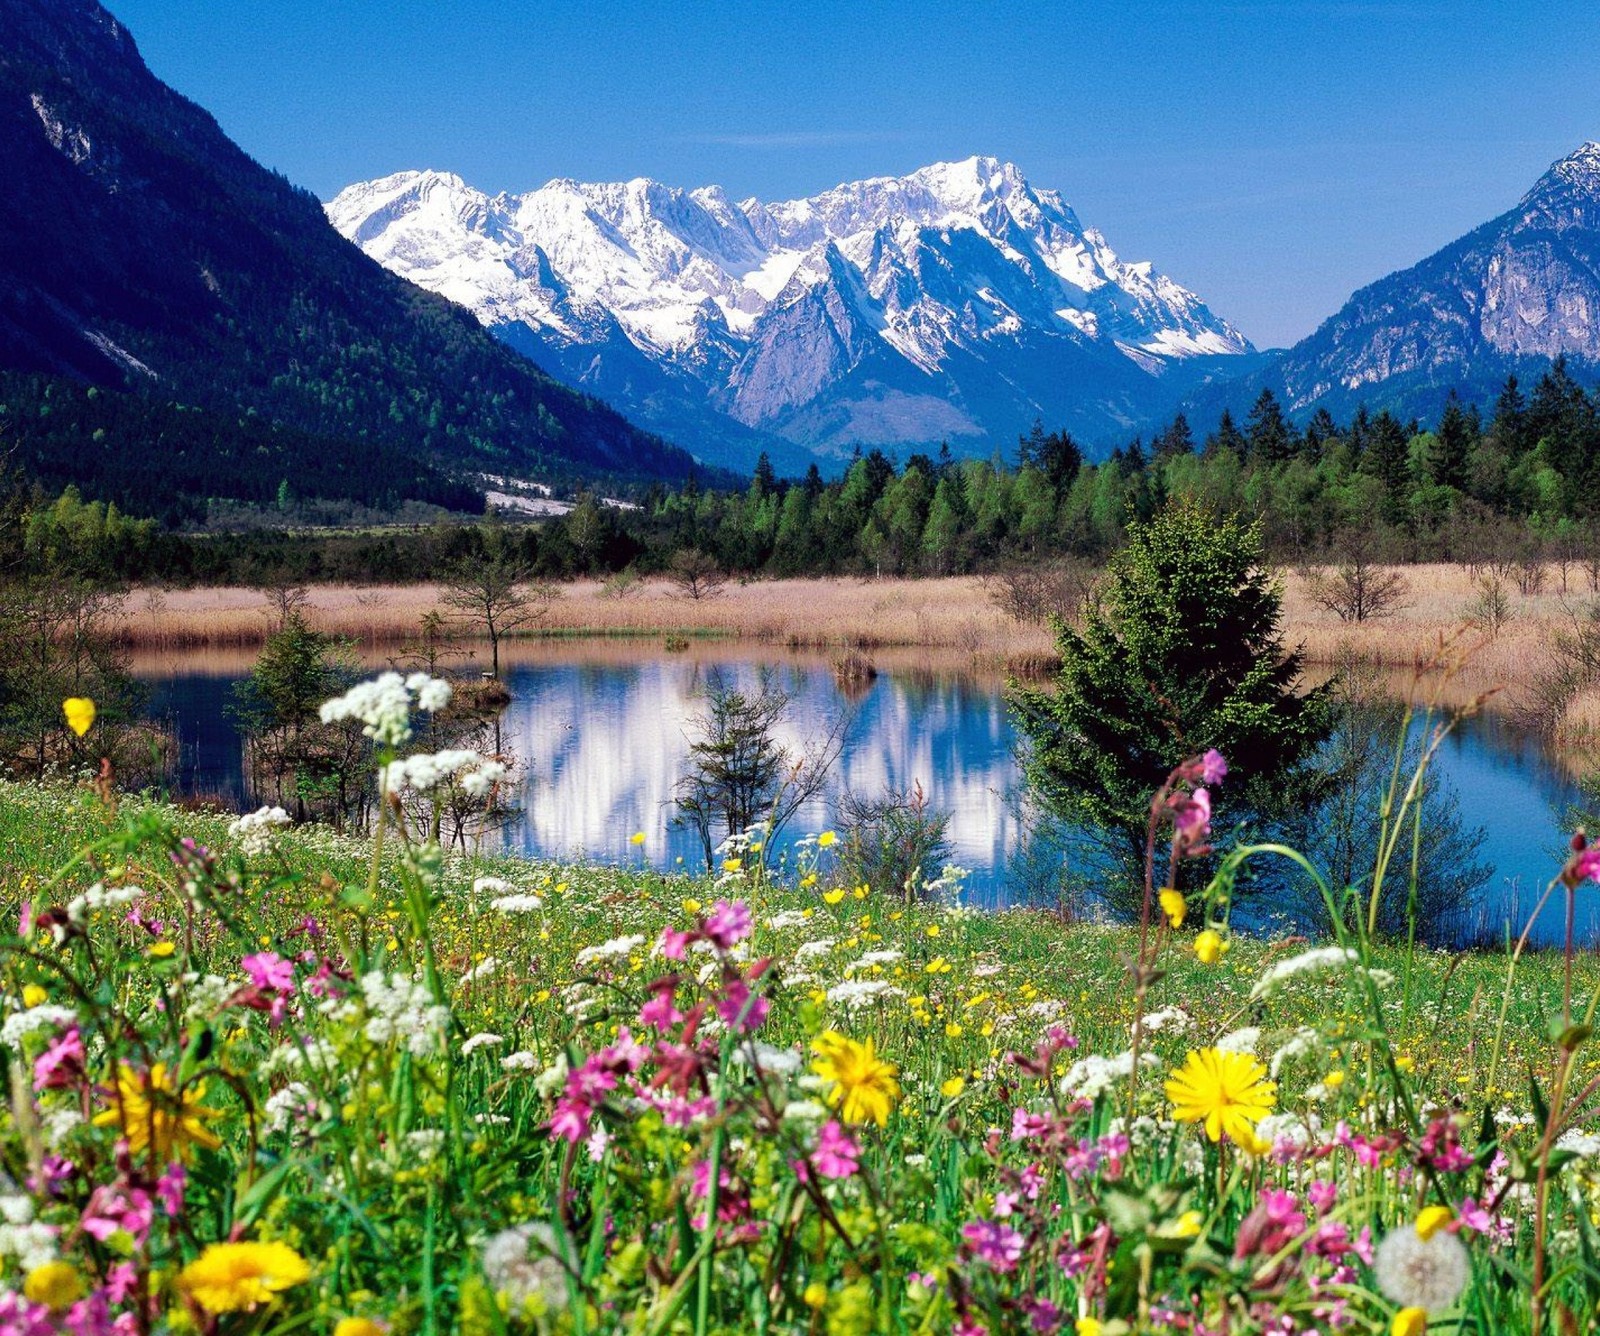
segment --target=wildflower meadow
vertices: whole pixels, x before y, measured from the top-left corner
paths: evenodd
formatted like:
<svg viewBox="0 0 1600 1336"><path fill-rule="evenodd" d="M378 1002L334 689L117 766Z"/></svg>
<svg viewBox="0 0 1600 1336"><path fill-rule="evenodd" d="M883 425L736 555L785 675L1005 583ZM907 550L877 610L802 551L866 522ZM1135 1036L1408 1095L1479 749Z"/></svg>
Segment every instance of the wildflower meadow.
<svg viewBox="0 0 1600 1336"><path fill-rule="evenodd" d="M841 879L828 830L769 861L759 829L731 842L717 875L696 878L632 866L566 866L444 851L409 814L452 789L487 791L501 775L476 754L408 755L415 718L448 702L447 682L388 673L323 706L323 717L361 721L383 786L370 840L299 826L271 808L235 820L83 787L1 784L0 1040L10 1105L0 1132L0 1333L243 1333L921 1333L1587 1332L1600 1321L1600 1070L1592 1041L1600 981L1592 956L1505 948L1453 957L1377 935L1382 900L1406 894L1418 778L1396 772L1378 866L1359 889L1332 886L1292 848L1211 846L1212 816L1228 803L1228 758L1211 751L1179 762L1151 802L1143 911L1132 925L1072 923L1042 912L972 913L958 899L889 898ZM1335 937L1268 940L1234 929L1234 891L1261 860L1286 862L1327 900ZM1579 834L1545 894L1553 903L1590 893L1600 856ZM94 728L92 701L68 700L64 715L80 736ZM1182 868L1205 865L1208 879L1185 894Z"/></svg>

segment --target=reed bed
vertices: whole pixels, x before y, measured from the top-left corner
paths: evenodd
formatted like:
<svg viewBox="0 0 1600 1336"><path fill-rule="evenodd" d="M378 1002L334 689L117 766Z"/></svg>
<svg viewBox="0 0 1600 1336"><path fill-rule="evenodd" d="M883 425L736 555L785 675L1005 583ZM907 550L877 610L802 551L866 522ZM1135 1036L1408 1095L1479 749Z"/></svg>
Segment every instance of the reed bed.
<svg viewBox="0 0 1600 1336"><path fill-rule="evenodd" d="M957 653L981 669L997 672L1047 673L1055 663L1053 638L1046 627L1020 623L998 610L982 578L866 579L838 577L730 582L716 597L689 599L666 579L643 580L619 597L594 579L564 583L541 622L521 637L521 643L554 637L723 638L767 648L876 651L898 646ZM1346 623L1313 599L1310 569L1286 570L1284 612L1289 638L1303 648L1308 667L1335 666L1353 655L1398 672L1408 670L1471 621L1480 589L1476 575L1462 567L1443 563L1405 567L1407 594L1385 617ZM272 624L273 606L263 591L245 588L135 591L128 601L121 628L125 644L141 651L252 649L263 641ZM1507 580L1509 618L1496 634L1469 629L1471 688L1507 687L1509 701L1539 668L1552 638L1592 596L1575 568L1565 583L1552 565L1540 593L1523 595ZM306 611L316 625L375 653L398 646L415 635L423 615L440 607L438 585L320 586L311 588ZM1586 712L1574 727L1589 724Z"/></svg>

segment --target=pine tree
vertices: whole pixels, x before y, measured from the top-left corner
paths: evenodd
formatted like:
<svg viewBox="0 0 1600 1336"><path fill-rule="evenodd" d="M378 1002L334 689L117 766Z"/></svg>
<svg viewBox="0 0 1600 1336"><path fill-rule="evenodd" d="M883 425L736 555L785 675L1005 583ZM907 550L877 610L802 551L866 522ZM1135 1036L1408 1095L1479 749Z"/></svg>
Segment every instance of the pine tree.
<svg viewBox="0 0 1600 1336"><path fill-rule="evenodd" d="M1405 525L1410 513L1410 498L1413 487L1407 436L1400 423L1386 410L1378 415L1372 425L1369 443L1362 460L1362 469L1382 484L1381 514L1387 522L1396 525Z"/></svg>
<svg viewBox="0 0 1600 1336"><path fill-rule="evenodd" d="M1180 411L1171 424L1155 441L1155 454L1157 459L1186 456L1193 453L1195 444L1193 434L1185 414Z"/></svg>
<svg viewBox="0 0 1600 1336"><path fill-rule="evenodd" d="M1248 442L1235 423L1229 411L1224 409L1216 431L1207 441L1205 453L1210 456L1227 449L1242 461L1248 454Z"/></svg>

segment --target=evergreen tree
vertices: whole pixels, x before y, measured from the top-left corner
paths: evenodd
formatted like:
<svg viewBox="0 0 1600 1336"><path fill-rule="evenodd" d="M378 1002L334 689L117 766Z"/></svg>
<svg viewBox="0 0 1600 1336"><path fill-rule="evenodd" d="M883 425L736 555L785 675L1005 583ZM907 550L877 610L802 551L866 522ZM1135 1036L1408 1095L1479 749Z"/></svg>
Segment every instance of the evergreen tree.
<svg viewBox="0 0 1600 1336"><path fill-rule="evenodd" d="M1261 463L1274 464L1286 460L1294 453L1295 443L1290 427L1285 419L1276 397L1270 388L1263 388L1251 409L1247 422L1248 452L1251 458Z"/></svg>
<svg viewBox="0 0 1600 1336"><path fill-rule="evenodd" d="M1534 442L1529 439L1526 402L1515 374L1510 374L1497 400L1490 430L1490 438L1510 461L1515 461L1528 451Z"/></svg>
<svg viewBox="0 0 1600 1336"><path fill-rule="evenodd" d="M1466 491L1469 461L1475 443L1473 425L1467 414L1463 411L1456 393L1452 390L1439 420L1428 462L1429 475L1434 483Z"/></svg>
<svg viewBox="0 0 1600 1336"><path fill-rule="evenodd" d="M1211 456L1227 450L1240 459L1244 459L1248 453L1248 442L1235 423L1229 411L1224 409L1216 432L1207 439L1205 454Z"/></svg>
<svg viewBox="0 0 1600 1336"><path fill-rule="evenodd" d="M1228 809L1269 816L1304 798L1314 783L1309 764L1335 721L1326 687L1298 694L1299 654L1286 650L1280 627L1281 591L1263 568L1261 528L1184 501L1130 530L1127 545L1111 560L1102 599L1090 607L1082 632L1059 624L1057 640L1062 664L1054 689L1012 686L1008 699L1029 744L1024 773L1039 797L1062 818L1097 828L1131 873L1142 866L1150 797L1177 762L1214 746L1229 760Z"/></svg>
<svg viewBox="0 0 1600 1336"><path fill-rule="evenodd" d="M1362 459L1362 469L1381 484L1380 512L1386 522L1396 525L1405 525L1410 513L1410 497L1413 487L1407 435L1399 422L1386 410L1378 415L1372 425L1369 444Z"/></svg>
<svg viewBox="0 0 1600 1336"><path fill-rule="evenodd" d="M1058 500L1067 494L1083 465L1084 457L1081 448L1068 432L1061 430L1043 437L1036 460L1037 465L1047 478Z"/></svg>
<svg viewBox="0 0 1600 1336"><path fill-rule="evenodd" d="M1158 460L1174 457L1183 457L1193 453L1195 445L1193 434L1185 414L1180 411L1166 430L1155 440L1155 455Z"/></svg>

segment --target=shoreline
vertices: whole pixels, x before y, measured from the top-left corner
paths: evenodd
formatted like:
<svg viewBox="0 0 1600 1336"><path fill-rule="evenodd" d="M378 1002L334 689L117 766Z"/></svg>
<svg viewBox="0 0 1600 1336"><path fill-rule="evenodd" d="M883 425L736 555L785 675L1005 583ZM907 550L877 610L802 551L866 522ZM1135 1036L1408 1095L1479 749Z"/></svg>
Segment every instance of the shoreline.
<svg viewBox="0 0 1600 1336"><path fill-rule="evenodd" d="M1047 627L1017 621L997 607L982 576L871 579L834 577L729 582L717 597L689 600L664 578L642 580L622 595L589 578L563 584L538 625L511 634L506 645L581 639L725 641L820 652L919 649L960 656L988 671L1049 672L1055 663L1055 642ZM1533 679L1558 635L1593 596L1572 581L1566 593L1510 594L1511 617L1495 636L1468 628L1478 585L1461 566L1401 567L1410 589L1402 605L1383 618L1347 623L1314 602L1306 571L1283 571L1285 640L1302 649L1307 670L1335 668L1353 656L1390 671L1407 671L1436 658L1442 642L1452 639L1473 691L1501 688L1492 708L1506 709ZM259 648L269 631L269 599L262 589L220 587L181 590L133 589L116 626L122 646L139 652ZM312 624L373 651L397 648L415 637L423 615L438 607L438 585L309 587L306 613ZM473 640L473 631L464 625L453 639Z"/></svg>

